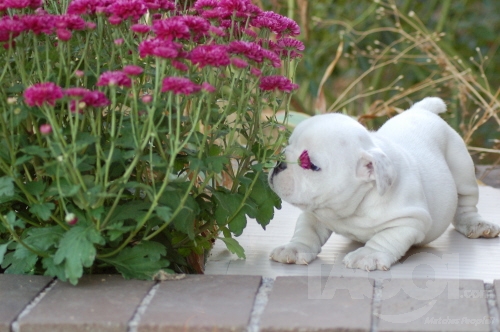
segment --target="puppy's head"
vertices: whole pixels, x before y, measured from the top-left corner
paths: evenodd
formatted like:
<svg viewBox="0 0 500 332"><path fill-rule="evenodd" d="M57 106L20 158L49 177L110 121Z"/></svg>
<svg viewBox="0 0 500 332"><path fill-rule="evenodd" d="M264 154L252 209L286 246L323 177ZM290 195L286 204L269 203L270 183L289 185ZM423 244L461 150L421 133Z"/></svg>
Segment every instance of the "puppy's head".
<svg viewBox="0 0 500 332"><path fill-rule="evenodd" d="M284 153L286 161L280 163L269 173L269 182L272 189L284 200L303 209L314 209L324 206L344 201L357 192L359 187L363 186L369 189L374 186L380 195L384 195L391 185L394 179L394 168L388 157L374 144L368 131L356 121L347 116L340 114L326 114L312 117L299 124L293 132Z"/></svg>

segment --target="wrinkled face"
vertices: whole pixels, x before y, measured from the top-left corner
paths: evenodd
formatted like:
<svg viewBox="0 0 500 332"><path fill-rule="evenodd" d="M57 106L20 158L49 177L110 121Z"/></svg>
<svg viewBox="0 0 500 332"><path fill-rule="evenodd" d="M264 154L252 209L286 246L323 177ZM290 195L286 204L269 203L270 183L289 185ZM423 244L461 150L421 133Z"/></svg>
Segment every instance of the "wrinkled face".
<svg viewBox="0 0 500 332"><path fill-rule="evenodd" d="M347 116L339 114L328 114L315 116L299 124L293 132L284 153L286 161L278 164L269 175L269 182L271 187L283 200L303 209L317 209L341 201L343 196L350 195L354 187L359 186L361 182L356 176L356 171L363 146L372 144L367 130L354 120Z"/></svg>

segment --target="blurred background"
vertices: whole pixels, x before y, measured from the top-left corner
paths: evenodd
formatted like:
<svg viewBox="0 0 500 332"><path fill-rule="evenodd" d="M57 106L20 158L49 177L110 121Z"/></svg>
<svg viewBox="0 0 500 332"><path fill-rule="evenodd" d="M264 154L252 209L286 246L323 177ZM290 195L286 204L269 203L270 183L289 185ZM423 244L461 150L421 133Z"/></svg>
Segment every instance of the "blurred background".
<svg viewBox="0 0 500 332"><path fill-rule="evenodd" d="M300 39L306 46L303 56L296 64L296 81L300 86L291 103L292 114L289 125L293 126L307 116L327 112L341 112L355 117L370 129L377 129L389 118L408 108L414 103L427 96L439 96L447 102L449 111L443 118L460 133L469 147L470 152L477 164L500 165L500 56L499 51L500 39L500 1L489 0L402 0L384 1L362 0L353 1L343 0L256 0L257 4L267 10L273 10L294 19L301 27Z"/></svg>

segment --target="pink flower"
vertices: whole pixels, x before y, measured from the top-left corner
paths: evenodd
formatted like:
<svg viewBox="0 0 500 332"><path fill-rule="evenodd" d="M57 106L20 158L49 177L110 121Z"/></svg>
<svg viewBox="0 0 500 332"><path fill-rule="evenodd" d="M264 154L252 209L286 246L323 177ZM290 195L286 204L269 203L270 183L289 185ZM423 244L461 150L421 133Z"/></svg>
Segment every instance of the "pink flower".
<svg viewBox="0 0 500 332"><path fill-rule="evenodd" d="M109 71L102 73L96 85L99 86L118 86L131 87L132 82L131 80L124 72L120 71Z"/></svg>
<svg viewBox="0 0 500 332"><path fill-rule="evenodd" d="M143 68L139 66L133 65L128 65L123 68L123 72L130 76L136 76L142 74L143 70Z"/></svg>
<svg viewBox="0 0 500 332"><path fill-rule="evenodd" d="M226 66L230 64L230 60L227 51L227 47L224 45L201 45L196 47L189 53L188 57L191 62L196 65L196 64L201 68L206 66L210 66L217 67Z"/></svg>
<svg viewBox="0 0 500 332"><path fill-rule="evenodd" d="M25 15L21 17L21 20L25 26L26 29L33 31L37 35L42 33L47 34L51 34L55 27L55 15Z"/></svg>
<svg viewBox="0 0 500 332"><path fill-rule="evenodd" d="M215 87L214 87L210 84L206 82L204 82L203 84L202 82L201 89L207 92L212 93L216 91Z"/></svg>
<svg viewBox="0 0 500 332"><path fill-rule="evenodd" d="M84 76L85 75L84 71L80 70L75 70L74 75L75 73L75 76L80 78Z"/></svg>
<svg viewBox="0 0 500 332"><path fill-rule="evenodd" d="M55 106L55 101L63 97L63 92L62 88L55 84L51 82L44 82L35 84L27 88L24 92L24 97L26 104L32 107L35 106L41 106L46 103L52 106Z"/></svg>
<svg viewBox="0 0 500 332"><path fill-rule="evenodd" d="M39 130L42 135L47 135L51 133L52 132L52 128L50 124L42 124L41 126L40 124Z"/></svg>
<svg viewBox="0 0 500 332"><path fill-rule="evenodd" d="M35 9L42 6L42 0L4 0L3 2L3 6L7 7L5 8L20 9L30 7L30 8Z"/></svg>
<svg viewBox="0 0 500 332"><path fill-rule="evenodd" d="M185 22L183 18L179 16L175 16L162 20L155 21L153 24L153 30L158 37L169 40L176 39L190 39L191 35L189 27Z"/></svg>
<svg viewBox="0 0 500 332"><path fill-rule="evenodd" d="M167 0L143 0L146 6L149 10L157 10L161 9L165 11L175 10L175 4L173 1Z"/></svg>
<svg viewBox="0 0 500 332"><path fill-rule="evenodd" d="M72 36L72 32L66 29L57 29L56 32L57 36L60 41L66 41L70 40Z"/></svg>
<svg viewBox="0 0 500 332"><path fill-rule="evenodd" d="M108 22L112 25L119 25L122 21L122 19L120 17L116 16L112 16L108 18Z"/></svg>
<svg viewBox="0 0 500 332"><path fill-rule="evenodd" d="M94 30L95 29L97 25L93 22L86 22L86 28L90 30Z"/></svg>
<svg viewBox="0 0 500 332"><path fill-rule="evenodd" d="M148 9L142 0L116 0L112 5L107 8L108 11L112 16L117 17L123 20L130 18L135 22L136 22L146 13Z"/></svg>
<svg viewBox="0 0 500 332"><path fill-rule="evenodd" d="M109 99L106 96L103 92L99 91L89 91L84 95L82 100L87 106L94 107L104 107L109 105L110 103Z"/></svg>
<svg viewBox="0 0 500 332"><path fill-rule="evenodd" d="M218 0L197 0L194 5L194 8L199 12L200 12L213 9L217 7L218 5Z"/></svg>
<svg viewBox="0 0 500 332"><path fill-rule="evenodd" d="M251 74L257 77L260 77L262 74L261 70L255 67L252 67L250 71Z"/></svg>
<svg viewBox="0 0 500 332"><path fill-rule="evenodd" d="M172 66L178 70L183 71L188 71L189 69L189 67L185 64L184 63L179 61L173 60L172 62Z"/></svg>
<svg viewBox="0 0 500 332"><path fill-rule="evenodd" d="M119 39L115 39L114 42L115 45L122 45L124 43L124 39L122 38L117 38Z"/></svg>
<svg viewBox="0 0 500 332"><path fill-rule="evenodd" d="M275 76L268 76L262 77L259 85L260 89L265 91L269 91L277 89L281 91L289 93L299 87L297 84L293 84L289 79L283 76L273 75Z"/></svg>
<svg viewBox="0 0 500 332"><path fill-rule="evenodd" d="M141 98L142 102L146 104L150 103L153 99L154 98L150 95L146 94L147 95L143 95Z"/></svg>
<svg viewBox="0 0 500 332"><path fill-rule="evenodd" d="M220 37L224 37L226 34L223 29L214 26L210 26L209 31L211 33L215 35Z"/></svg>
<svg viewBox="0 0 500 332"><path fill-rule="evenodd" d="M259 63L263 61L264 57L263 48L255 42L238 41L234 41L229 44L229 53L234 54L240 54L251 60L255 61Z"/></svg>
<svg viewBox="0 0 500 332"><path fill-rule="evenodd" d="M302 55L296 51L303 51L305 48L304 44L300 41L292 38L287 37L279 40L277 42L275 46L277 51L280 55L281 56L285 58L289 57L292 59L297 57L301 57Z"/></svg>
<svg viewBox="0 0 500 332"><path fill-rule="evenodd" d="M139 55L143 58L147 56L155 56L163 58L176 58L179 54L180 45L167 40L165 40L158 38L153 38L155 39L150 39L142 41L139 45Z"/></svg>
<svg viewBox="0 0 500 332"><path fill-rule="evenodd" d="M151 28L149 25L141 24L135 24L131 26L131 30L136 33L143 34L150 32Z"/></svg>
<svg viewBox="0 0 500 332"><path fill-rule="evenodd" d="M211 26L209 21L208 21L204 18L197 16L193 16L187 15L182 17L183 20L186 25L195 36L198 37L208 34L210 27Z"/></svg>
<svg viewBox="0 0 500 332"><path fill-rule="evenodd" d="M170 91L176 94L180 94L189 95L200 91L201 87L190 80L190 79L182 77L165 77L162 82L162 87L161 91L166 92Z"/></svg>
<svg viewBox="0 0 500 332"><path fill-rule="evenodd" d="M304 169L311 169L312 165L309 155L307 150L304 150L301 154L298 161L299 165Z"/></svg>
<svg viewBox="0 0 500 332"><path fill-rule="evenodd" d="M69 15L65 14L67 15L59 15L54 17L55 25L58 28L72 30L84 30L86 27L86 23L80 16L76 15Z"/></svg>
<svg viewBox="0 0 500 332"><path fill-rule="evenodd" d="M262 28L266 28L279 35L279 37L291 35L295 36L300 34L300 28L296 22L291 19L271 11L263 12L251 21L251 25L255 27Z"/></svg>
<svg viewBox="0 0 500 332"><path fill-rule="evenodd" d="M10 41L9 40L10 37L14 38L18 36L26 28L22 21L21 21L16 17L12 18L8 16L5 16L0 19L0 42Z"/></svg>
<svg viewBox="0 0 500 332"><path fill-rule="evenodd" d="M91 91L90 90L85 88L78 87L74 87L72 88L68 88L64 90L64 95L71 97L78 97L79 99L84 97L84 95Z"/></svg>
<svg viewBox="0 0 500 332"><path fill-rule="evenodd" d="M248 62L242 59L238 58L233 58L232 57L231 62L235 67L240 68L246 68L248 66Z"/></svg>

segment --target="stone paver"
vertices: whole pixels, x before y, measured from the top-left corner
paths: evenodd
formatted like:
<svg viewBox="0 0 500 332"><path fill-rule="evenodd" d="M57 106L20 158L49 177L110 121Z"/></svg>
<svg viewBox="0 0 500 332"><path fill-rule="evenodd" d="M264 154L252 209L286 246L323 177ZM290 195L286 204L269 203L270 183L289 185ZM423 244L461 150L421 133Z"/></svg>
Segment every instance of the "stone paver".
<svg viewBox="0 0 500 332"><path fill-rule="evenodd" d="M30 331L35 332L49 332L70 331L74 332L85 331L102 331L106 332L127 331L127 323L133 316L136 309L153 285L153 281L125 280L119 275L92 275L82 277L77 286L58 281L54 286L28 314L19 320L20 332Z"/></svg>
<svg viewBox="0 0 500 332"><path fill-rule="evenodd" d="M495 280L494 283L494 289L496 296L496 306L497 314L497 319L496 323L497 331L500 330L500 319L498 319L500 316L500 280Z"/></svg>
<svg viewBox="0 0 500 332"><path fill-rule="evenodd" d="M11 323L34 298L49 284L52 279L51 277L24 275L0 274L0 332L9 332Z"/></svg>
<svg viewBox="0 0 500 332"><path fill-rule="evenodd" d="M439 279L433 280L394 279L383 281L382 296L379 319L378 331L469 331L490 331L490 322L483 282L478 280L463 280Z"/></svg>
<svg viewBox="0 0 500 332"><path fill-rule="evenodd" d="M278 277L275 282L267 305L261 318L261 331L369 331L371 322L371 307L373 292L373 280L365 278L315 277Z"/></svg>
<svg viewBox="0 0 500 332"><path fill-rule="evenodd" d="M163 282L159 286L154 296L140 320L138 331L142 332L161 331L246 331L255 297L261 282L261 276L199 276L190 275L181 280Z"/></svg>

